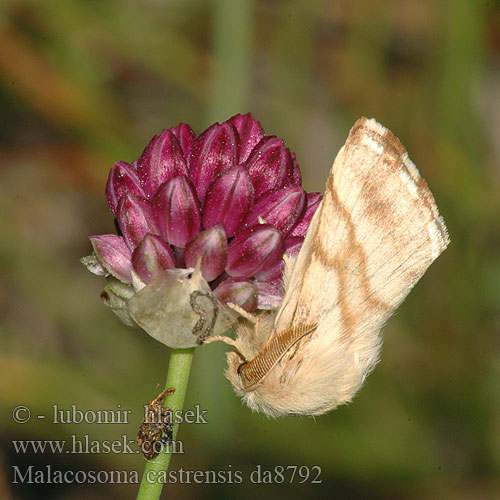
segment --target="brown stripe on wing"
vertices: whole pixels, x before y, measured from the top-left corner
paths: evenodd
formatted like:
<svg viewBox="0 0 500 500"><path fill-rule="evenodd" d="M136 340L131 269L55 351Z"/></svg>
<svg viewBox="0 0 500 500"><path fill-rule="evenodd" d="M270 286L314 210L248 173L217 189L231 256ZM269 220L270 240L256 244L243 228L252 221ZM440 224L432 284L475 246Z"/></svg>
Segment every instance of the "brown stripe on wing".
<svg viewBox="0 0 500 500"><path fill-rule="evenodd" d="M394 164L396 169L405 171L411 178L417 186L419 195L419 199L424 206L430 211L434 218L440 220L435 199L430 190L426 181L420 174L416 166L409 157L406 149L399 139L388 129L381 125L373 119L369 119L362 117L357 120L351 129L345 147L348 147L351 143L355 145L361 142L360 136L364 135L368 135L383 147L383 158L391 164ZM448 240L446 230L442 229L444 240Z"/></svg>
<svg viewBox="0 0 500 500"><path fill-rule="evenodd" d="M313 256L317 258L322 265L329 269L333 269L337 275L339 286L338 304L341 309L341 316L346 327L352 327L354 323L353 315L356 315L356 310L352 313L347 309L348 305L348 301L345 292L346 287L341 285L349 278L352 279L348 272L355 273L360 283L360 287L363 291L364 298L368 306L375 310L390 312L394 307L377 297L371 286L367 270L367 256L363 247L358 241L356 234L355 225L349 212L344 206L340 200L336 190L332 183L329 187L328 195L332 196L334 206L336 213L345 223L347 230L347 243L336 254L332 256L331 249L324 248L321 238L317 238L314 242L313 251ZM348 267L347 262L356 261L356 267L352 266Z"/></svg>

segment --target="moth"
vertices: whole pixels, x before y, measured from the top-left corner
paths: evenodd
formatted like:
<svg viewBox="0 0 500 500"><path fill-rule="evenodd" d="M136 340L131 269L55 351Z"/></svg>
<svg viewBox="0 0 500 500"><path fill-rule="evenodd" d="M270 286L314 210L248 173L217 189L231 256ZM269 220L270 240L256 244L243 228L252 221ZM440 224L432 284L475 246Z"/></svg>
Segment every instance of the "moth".
<svg viewBox="0 0 500 500"><path fill-rule="evenodd" d="M448 245L449 239L444 221L440 216L432 194L399 140L387 129L374 120L363 117L355 123L334 162L327 180L324 197L313 218L298 256L293 260L285 260L284 283L284 297L278 310L251 315L243 311L237 327L235 340L219 336L207 340L221 340L234 346L236 350L227 353L228 365L225 373L236 391L251 409L273 417L289 414L319 415L350 401L360 388L378 360L382 341L381 330L384 324L431 264Z"/></svg>
<svg viewBox="0 0 500 500"><path fill-rule="evenodd" d="M163 405L166 396L174 393L175 389L171 387L162 392L147 404L144 419L139 428L137 435L137 443L146 460L152 459L159 455L163 444L166 444L172 440L173 421L171 409Z"/></svg>

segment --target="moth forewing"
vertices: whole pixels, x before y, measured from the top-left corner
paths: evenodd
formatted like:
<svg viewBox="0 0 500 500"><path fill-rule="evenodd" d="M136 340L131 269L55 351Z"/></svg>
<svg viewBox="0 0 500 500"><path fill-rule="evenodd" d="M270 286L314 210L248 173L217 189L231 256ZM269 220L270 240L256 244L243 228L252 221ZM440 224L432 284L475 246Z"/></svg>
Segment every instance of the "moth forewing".
<svg viewBox="0 0 500 500"><path fill-rule="evenodd" d="M361 118L354 125L329 174L323 200L313 218L300 252L285 283L286 287L283 301L271 329L268 321L240 327L236 342L247 362L229 353L228 377L250 407L272 416L292 413L318 415L352 399L377 361L381 343L380 331L384 323L435 259L446 247L449 241L444 222L439 215L433 196L400 142L394 135L374 120ZM285 336L298 331L306 332L287 344ZM258 377L244 372L258 365L260 369Z"/></svg>

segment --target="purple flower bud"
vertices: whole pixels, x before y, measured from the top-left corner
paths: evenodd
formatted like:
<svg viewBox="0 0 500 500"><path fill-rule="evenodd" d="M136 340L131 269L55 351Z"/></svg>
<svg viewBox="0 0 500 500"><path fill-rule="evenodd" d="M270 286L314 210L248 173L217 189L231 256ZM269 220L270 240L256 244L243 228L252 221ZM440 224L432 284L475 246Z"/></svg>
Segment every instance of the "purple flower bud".
<svg viewBox="0 0 500 500"><path fill-rule="evenodd" d="M306 193L300 186L290 186L289 187L264 193L255 203L245 224L251 226L259 222L259 216L265 222L273 225L281 231L285 236L303 215L306 204Z"/></svg>
<svg viewBox="0 0 500 500"><path fill-rule="evenodd" d="M129 284L131 283L131 277L130 273L132 269L131 258L131 252L122 237L116 235L109 234L105 235L97 235L89 237L96 255L100 262L109 273L122 282Z"/></svg>
<svg viewBox="0 0 500 500"><path fill-rule="evenodd" d="M181 175L188 175L187 163L180 145L174 134L168 130L163 130L160 136L155 136L148 144L138 161L138 174L142 185L146 194L147 198L151 198L162 184L170 178Z"/></svg>
<svg viewBox="0 0 500 500"><path fill-rule="evenodd" d="M304 241L304 237L290 236L285 237L285 255L291 258L297 256L301 248Z"/></svg>
<svg viewBox="0 0 500 500"><path fill-rule="evenodd" d="M283 298L283 294L278 287L275 286L266 282L256 281L255 282L258 292L257 307L260 309L268 310L276 308L280 305Z"/></svg>
<svg viewBox="0 0 500 500"><path fill-rule="evenodd" d="M304 237L306 233L311 221L314 214L322 200L322 195L319 193L307 193L307 204L304 212L301 218L297 222L290 232L288 236L297 236Z"/></svg>
<svg viewBox="0 0 500 500"><path fill-rule="evenodd" d="M284 261L282 259L271 266L259 273L255 276L258 281L280 286L281 286L284 267ZM290 236L284 239L285 245L285 255L289 257L295 257L299 252L303 242L304 238L296 237L290 237Z"/></svg>
<svg viewBox="0 0 500 500"><path fill-rule="evenodd" d="M270 267L259 273L255 276L256 280L279 286L282 284L282 280L284 267L284 261L280 260Z"/></svg>
<svg viewBox="0 0 500 500"><path fill-rule="evenodd" d="M205 227L210 227L218 223L223 224L227 237L233 237L242 226L249 214L253 202L254 190L247 171L243 166L235 166L219 174L212 182L206 194L202 220Z"/></svg>
<svg viewBox="0 0 500 500"><path fill-rule="evenodd" d="M184 256L185 262L188 267L195 267L198 259L201 257L201 272L206 281L212 281L223 272L227 263L228 247L226 234L222 225L218 224L193 237L187 244L184 251Z"/></svg>
<svg viewBox="0 0 500 500"><path fill-rule="evenodd" d="M133 166L125 162L116 162L114 167L110 170L106 186L105 194L110 210L116 215L119 201L123 194L129 192L145 198L144 192L140 184L139 178Z"/></svg>
<svg viewBox="0 0 500 500"><path fill-rule="evenodd" d="M189 158L195 139L196 135L192 129L189 125L184 123L180 123L177 127L173 127L169 129L175 136L179 143L183 153L186 160Z"/></svg>
<svg viewBox="0 0 500 500"><path fill-rule="evenodd" d="M257 145L264 136L264 132L262 126L258 121L254 119L250 112L244 115L238 114L232 117L228 120L236 129L239 135L241 147L239 162L243 163L248 157L253 148Z"/></svg>
<svg viewBox="0 0 500 500"><path fill-rule="evenodd" d="M285 247L281 232L273 226L269 224L257 224L242 231L233 239L229 246L228 253L228 263L226 267L226 271L230 276L237 277L250 277L264 270L273 266L281 260Z"/></svg>
<svg viewBox="0 0 500 500"><path fill-rule="evenodd" d="M234 126L227 122L220 124L216 123L202 133L196 140L193 146L190 159L190 165L191 177L199 199L202 204L205 199L205 195L211 182L220 172L238 164L240 147L238 134Z"/></svg>
<svg viewBox="0 0 500 500"><path fill-rule="evenodd" d="M292 170L292 158L290 152L284 145L282 140L274 136L267 136L262 139L252 151L245 164L248 170L255 189L255 194L257 197L270 190L282 187L289 183Z"/></svg>
<svg viewBox="0 0 500 500"><path fill-rule="evenodd" d="M301 186L302 184L302 179L300 169L298 164L296 160L296 155L293 151L291 154L292 158L291 182L291 184L297 186Z"/></svg>
<svg viewBox="0 0 500 500"><path fill-rule="evenodd" d="M155 223L153 211L149 203L142 198L134 194L128 193L122 196L118 205L118 212L117 217L121 232L128 246L132 250L138 245L147 233L158 234L158 229Z"/></svg>
<svg viewBox="0 0 500 500"><path fill-rule="evenodd" d="M175 263L173 253L171 247L159 236L151 234L147 234L134 251L132 255L132 263L134 270L145 284L166 269L170 269L175 268Z"/></svg>
<svg viewBox="0 0 500 500"><path fill-rule="evenodd" d="M223 304L232 303L237 305L249 312L253 312L257 306L257 297L258 293L256 284L253 281L241 279L228 278L221 283L214 291L214 294Z"/></svg>
<svg viewBox="0 0 500 500"><path fill-rule="evenodd" d="M153 205L158 226L161 234L169 243L178 247L184 248L187 242L200 231L200 225L201 221L199 205L194 188L187 178L183 176L178 176L168 180L158 191L153 200Z"/></svg>

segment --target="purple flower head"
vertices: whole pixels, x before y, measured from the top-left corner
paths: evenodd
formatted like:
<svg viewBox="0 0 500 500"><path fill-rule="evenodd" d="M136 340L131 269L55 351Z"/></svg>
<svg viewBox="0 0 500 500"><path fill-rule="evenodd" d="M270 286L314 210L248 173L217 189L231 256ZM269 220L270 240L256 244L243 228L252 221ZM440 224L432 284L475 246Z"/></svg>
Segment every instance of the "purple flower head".
<svg viewBox="0 0 500 500"><path fill-rule="evenodd" d="M282 139L266 135L260 123L248 113L235 115L221 124L215 123L197 136L189 125L183 123L163 131L152 139L137 160L131 163L117 162L110 172L106 188L106 200L118 223L120 235L99 235L90 237L94 250L93 260L84 262L97 274L106 274L131 289L131 297L150 284L156 286L155 278L168 271L172 283L188 269L196 267L212 295L224 303L233 303L251 312L257 309L271 309L279 306L283 292L282 286L283 256L293 257L298 253L313 215L321 200L321 194L304 192L301 183L301 176L296 157L285 145Z"/></svg>

